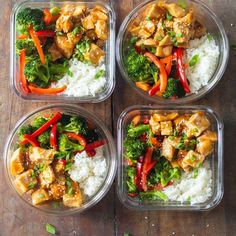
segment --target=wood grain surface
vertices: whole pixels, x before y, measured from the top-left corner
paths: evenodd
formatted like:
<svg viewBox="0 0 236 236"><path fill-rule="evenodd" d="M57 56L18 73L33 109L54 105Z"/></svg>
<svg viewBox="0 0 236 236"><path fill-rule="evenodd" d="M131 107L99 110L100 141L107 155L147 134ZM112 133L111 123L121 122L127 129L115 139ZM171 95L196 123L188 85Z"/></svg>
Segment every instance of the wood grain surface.
<svg viewBox="0 0 236 236"><path fill-rule="evenodd" d="M115 183L106 196L95 207L80 215L61 217L48 216L39 212L35 211L23 204L9 187L4 176L3 159L0 159L0 236L41 236L48 235L45 230L45 223L56 225L58 235L65 236L102 236L123 235L126 231L134 236L166 236L170 235L187 236L203 236L207 235L214 236L232 236L236 235L236 111L236 52L231 51L228 67L224 76L215 89L203 99L195 103L210 106L218 112L223 118L225 126L224 145L224 165L225 177L224 181L225 191L223 200L214 210L206 212L199 212L151 211L141 212L129 210L122 206L116 194ZM11 10L14 4L9 0L0 0L1 13L0 18L0 139L0 153L3 153L6 137L17 121L24 115L45 103L26 102L15 95L10 87L9 76L9 51L10 40L9 31ZM116 137L116 123L119 115L125 107L136 104L143 105L151 104L138 96L122 79L117 68L116 79L116 88L111 98L99 104L82 106L97 114L106 124ZM236 0L206 0L205 1L221 19L228 35L230 44L236 43ZM113 0L117 19L117 29L124 18L141 0Z"/></svg>

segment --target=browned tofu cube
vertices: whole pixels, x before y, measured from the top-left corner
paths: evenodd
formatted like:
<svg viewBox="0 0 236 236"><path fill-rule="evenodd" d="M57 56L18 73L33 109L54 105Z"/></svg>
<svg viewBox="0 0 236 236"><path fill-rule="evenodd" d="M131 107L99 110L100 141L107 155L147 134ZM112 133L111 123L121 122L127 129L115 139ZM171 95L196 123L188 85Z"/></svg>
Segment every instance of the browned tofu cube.
<svg viewBox="0 0 236 236"><path fill-rule="evenodd" d="M52 198L55 199L61 199L65 193L66 188L65 185L63 185L58 183L54 183L50 185L50 195L52 195Z"/></svg>
<svg viewBox="0 0 236 236"><path fill-rule="evenodd" d="M15 186L18 191L18 192L22 194L26 192L32 188L36 185L37 185L37 180L34 176L33 178L33 171L34 170L30 169L26 171L17 176L14 182L15 184Z"/></svg>
<svg viewBox="0 0 236 236"><path fill-rule="evenodd" d="M172 123L171 121L162 121L164 122L160 122L161 126L161 135L171 135L173 134L173 130Z"/></svg>
<svg viewBox="0 0 236 236"><path fill-rule="evenodd" d="M186 13L184 9L177 4L175 3L171 3L169 4L165 4L163 5L168 11L171 15L178 18L183 17L184 17Z"/></svg>
<svg viewBox="0 0 236 236"><path fill-rule="evenodd" d="M89 15L87 16L81 20L83 28L85 28L87 30L94 29L94 24L93 19L91 15Z"/></svg>
<svg viewBox="0 0 236 236"><path fill-rule="evenodd" d="M63 31L65 33L66 33L70 32L73 28L73 19L72 15L68 15L70 14L66 15L59 15L61 16L57 19L56 24L56 30L60 32Z"/></svg>
<svg viewBox="0 0 236 236"><path fill-rule="evenodd" d="M13 176L15 176L23 172L24 171L23 160L23 154L20 148L18 148L13 154L10 160L10 171Z"/></svg>
<svg viewBox="0 0 236 236"><path fill-rule="evenodd" d="M190 150L184 158L182 162L182 166L184 170L188 172L191 168L192 166L192 168L196 168L199 164L203 162L205 158L204 156L192 150Z"/></svg>
<svg viewBox="0 0 236 236"><path fill-rule="evenodd" d="M213 142L209 140L200 140L199 142L199 139L196 147L196 151L206 157L206 156L210 155L213 151L213 146L214 148Z"/></svg>
<svg viewBox="0 0 236 236"><path fill-rule="evenodd" d="M32 203L33 205L37 205L42 203L50 199L48 192L44 189L40 189L36 190L36 191L32 193Z"/></svg>
<svg viewBox="0 0 236 236"><path fill-rule="evenodd" d="M63 195L63 203L65 206L72 207L80 207L82 205L83 201L81 191L78 189L77 189L74 194L68 194L68 193Z"/></svg>
<svg viewBox="0 0 236 236"><path fill-rule="evenodd" d="M29 150L29 157L32 163L33 162L35 164L44 164L48 165L51 164L54 158L55 152L56 154L55 150L52 149L48 150L38 147L30 147Z"/></svg>
<svg viewBox="0 0 236 236"><path fill-rule="evenodd" d="M152 115L154 116L152 116L155 122L167 121L170 119L166 116L168 115L164 115L156 113L154 114Z"/></svg>
<svg viewBox="0 0 236 236"><path fill-rule="evenodd" d="M55 175L51 166L48 166L39 174L39 178L41 186L47 186L54 182L56 178L55 179Z"/></svg>
<svg viewBox="0 0 236 236"><path fill-rule="evenodd" d="M166 138L164 138L161 149L161 155L165 157L167 160L171 161L173 159L175 151L175 149L170 143L168 140L167 136Z"/></svg>
<svg viewBox="0 0 236 236"><path fill-rule="evenodd" d="M153 117L154 116L152 116L149 121L150 126L153 133L157 135L160 135L161 131L161 127L160 122L156 122Z"/></svg>
<svg viewBox="0 0 236 236"><path fill-rule="evenodd" d="M65 168L65 164L60 160L58 161L57 161L55 165L54 170L56 174L60 174L64 173Z"/></svg>
<svg viewBox="0 0 236 236"><path fill-rule="evenodd" d="M216 132L210 131L211 130L206 130L198 139L199 141L208 140L212 141L213 142L217 141L217 136Z"/></svg>
<svg viewBox="0 0 236 236"><path fill-rule="evenodd" d="M169 136L168 139L169 143L174 147L175 147L180 143L181 139L181 137L179 137Z"/></svg>
<svg viewBox="0 0 236 236"><path fill-rule="evenodd" d="M99 64L102 59L104 58L105 52L95 44L91 44L91 47L89 53L89 61L90 61L95 65Z"/></svg>
<svg viewBox="0 0 236 236"><path fill-rule="evenodd" d="M162 8L158 6L159 5L155 3L151 5L146 9L146 17L150 18L150 20L157 20L161 18L165 13L165 9Z"/></svg>
<svg viewBox="0 0 236 236"><path fill-rule="evenodd" d="M95 32L98 38L104 40L106 40L108 37L108 33L107 22L103 20L97 20L96 24L95 25Z"/></svg>
<svg viewBox="0 0 236 236"><path fill-rule="evenodd" d="M209 121L203 112L198 112L196 113L190 117L190 118L186 123L187 128L186 129L186 133L188 137L194 136L197 137L210 126L210 122Z"/></svg>

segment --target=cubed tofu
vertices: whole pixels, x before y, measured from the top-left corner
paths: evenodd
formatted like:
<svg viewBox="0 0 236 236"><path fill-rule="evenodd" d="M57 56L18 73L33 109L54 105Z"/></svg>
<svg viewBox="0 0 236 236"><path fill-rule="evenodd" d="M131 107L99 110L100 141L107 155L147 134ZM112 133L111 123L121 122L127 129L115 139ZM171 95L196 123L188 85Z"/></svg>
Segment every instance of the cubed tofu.
<svg viewBox="0 0 236 236"><path fill-rule="evenodd" d="M77 5L77 7L76 5L72 14L75 19L76 17L76 20L80 20L84 15L87 11L87 7L84 5Z"/></svg>
<svg viewBox="0 0 236 236"><path fill-rule="evenodd" d="M173 43L170 37L171 36L166 35L159 43L159 46L162 46L173 45Z"/></svg>
<svg viewBox="0 0 236 236"><path fill-rule="evenodd" d="M75 44L70 41L67 37L68 36L62 35L57 35L55 38L55 42L57 47L63 56L67 58L70 58L73 53L74 48L75 46Z"/></svg>
<svg viewBox="0 0 236 236"><path fill-rule="evenodd" d="M52 198L57 200L62 198L65 193L66 188L65 185L63 185L58 183L54 183L50 185L50 194Z"/></svg>
<svg viewBox="0 0 236 236"><path fill-rule="evenodd" d="M168 139L169 143L174 147L175 147L180 143L181 139L181 137L179 137L169 136Z"/></svg>
<svg viewBox="0 0 236 236"><path fill-rule="evenodd" d="M186 129L186 133L188 137L194 136L197 137L210 126L210 122L209 121L203 112L198 112L194 114L193 114L187 122L185 123L187 128Z"/></svg>
<svg viewBox="0 0 236 236"><path fill-rule="evenodd" d="M196 148L196 151L200 153L201 154L206 157L206 156L210 155L213 151L213 146L214 148L213 142L209 140L205 140L201 141L198 141Z"/></svg>
<svg viewBox="0 0 236 236"><path fill-rule="evenodd" d="M172 135L173 133L172 121L162 121L164 122L160 122L161 126L161 135Z"/></svg>
<svg viewBox="0 0 236 236"><path fill-rule="evenodd" d="M155 40L151 38L149 39L142 39L136 42L136 46L140 46L141 47L143 45L149 47L156 47L157 45L157 44L156 40Z"/></svg>
<svg viewBox="0 0 236 236"><path fill-rule="evenodd" d="M100 62L103 58L105 54L105 52L95 44L92 43L91 46L89 53L89 59L92 63L92 64L96 65L100 63Z"/></svg>
<svg viewBox="0 0 236 236"><path fill-rule="evenodd" d="M76 35L72 32L71 32L67 33L67 35L68 41L72 43L73 44L77 44L80 40L82 37L82 35L80 34L76 34Z"/></svg>
<svg viewBox="0 0 236 236"><path fill-rule="evenodd" d="M52 60L55 61L58 59L62 58L63 56L57 47L55 43L51 44L53 45L48 49L48 51L51 55L52 56Z"/></svg>
<svg viewBox="0 0 236 236"><path fill-rule="evenodd" d="M57 19L56 24L56 31L61 32L67 33L71 31L73 28L73 23L72 19L73 19L72 15L62 15Z"/></svg>
<svg viewBox="0 0 236 236"><path fill-rule="evenodd" d="M12 176L15 176L23 172L24 171L23 160L23 153L19 147L17 150L15 150L10 160L10 171Z"/></svg>
<svg viewBox="0 0 236 236"><path fill-rule="evenodd" d="M165 157L167 160L171 161L173 158L175 153L175 149L170 143L167 137L165 137L162 144L161 151L161 155Z"/></svg>
<svg viewBox="0 0 236 236"><path fill-rule="evenodd" d="M159 46L156 48L156 52L155 55L159 57L166 57L170 55L171 55L173 48L173 46L171 45L167 45L169 46L165 46L161 47L163 46Z"/></svg>
<svg viewBox="0 0 236 236"><path fill-rule="evenodd" d="M141 27L139 31L139 36L142 38L146 39L150 37L155 31L156 27L154 22L153 21L149 21L145 20L140 23L140 27Z"/></svg>
<svg viewBox="0 0 236 236"><path fill-rule="evenodd" d="M178 18L183 17L184 17L186 13L184 9L175 3L171 3L169 4L165 4L163 5L168 11L171 15Z"/></svg>
<svg viewBox="0 0 236 236"><path fill-rule="evenodd" d="M134 25L130 28L130 32L132 36L138 36L139 32L141 28L142 27Z"/></svg>
<svg viewBox="0 0 236 236"><path fill-rule="evenodd" d="M48 192L44 189L40 189L36 190L36 191L32 193L32 203L33 205L37 205L42 203L50 199Z"/></svg>
<svg viewBox="0 0 236 236"><path fill-rule="evenodd" d="M106 40L108 37L108 31L107 22L103 20L97 20L97 22L95 24L95 32L98 38L104 40Z"/></svg>
<svg viewBox="0 0 236 236"><path fill-rule="evenodd" d="M56 177L55 179L55 175L51 166L48 166L39 174L39 178L41 186L48 186L55 181Z"/></svg>
<svg viewBox="0 0 236 236"><path fill-rule="evenodd" d="M165 13L165 9L161 8L163 7L157 6L159 5L155 3L151 5L146 9L146 17L147 17L151 20L157 20L161 18Z"/></svg>
<svg viewBox="0 0 236 236"><path fill-rule="evenodd" d="M44 164L48 165L51 164L54 159L54 154L55 156L56 151L52 149L49 149L49 150L38 147L29 147L29 158L32 163L37 164Z"/></svg>
<svg viewBox="0 0 236 236"><path fill-rule="evenodd" d="M177 167L182 168L183 168L182 163L182 162L184 158L187 154L188 152L184 150L179 150L178 155L177 153L177 158L174 160L173 160L170 162L173 168Z"/></svg>
<svg viewBox="0 0 236 236"><path fill-rule="evenodd" d="M94 23L91 15L89 15L87 16L81 20L82 26L87 30L95 29L94 28Z"/></svg>
<svg viewBox="0 0 236 236"><path fill-rule="evenodd" d="M155 121L153 117L152 115L149 121L150 126L152 131L155 135L160 135L161 131L161 127L160 122Z"/></svg>
<svg viewBox="0 0 236 236"><path fill-rule="evenodd" d="M65 170L65 163L64 165L63 161L59 161L61 160L57 161L55 165L54 170L56 174L63 174Z"/></svg>
<svg viewBox="0 0 236 236"><path fill-rule="evenodd" d="M74 194L64 194L63 197L63 203L65 206L72 207L80 207L82 205L83 201L81 191L78 189L77 189Z"/></svg>
<svg viewBox="0 0 236 236"><path fill-rule="evenodd" d="M153 114L152 116L154 120L154 121L159 122L163 121L167 121L170 119L166 116L168 115L164 115L157 113Z"/></svg>
<svg viewBox="0 0 236 236"><path fill-rule="evenodd" d="M75 5L73 4L66 4L62 6L61 9L61 13L60 11L61 15L72 15L75 9Z"/></svg>
<svg viewBox="0 0 236 236"><path fill-rule="evenodd" d="M184 158L182 162L182 166L184 170L184 171L188 172L191 168L196 168L201 162L202 164L205 158L202 154L199 154L199 153L192 150L190 150Z"/></svg>
<svg viewBox="0 0 236 236"><path fill-rule="evenodd" d="M199 141L208 140L209 140L213 142L217 141L217 136L216 132L208 130L207 130L198 138Z"/></svg>
<svg viewBox="0 0 236 236"><path fill-rule="evenodd" d="M93 9L92 9L90 13L92 17L93 22L95 23L99 20L107 21L108 19L108 18L107 14L103 12L96 8L95 8Z"/></svg>
<svg viewBox="0 0 236 236"><path fill-rule="evenodd" d="M37 185L37 180L34 176L33 178L33 171L34 170L30 169L26 171L17 176L14 182L15 184L15 186L18 191L18 192L22 194L26 192L32 188L36 185Z"/></svg>

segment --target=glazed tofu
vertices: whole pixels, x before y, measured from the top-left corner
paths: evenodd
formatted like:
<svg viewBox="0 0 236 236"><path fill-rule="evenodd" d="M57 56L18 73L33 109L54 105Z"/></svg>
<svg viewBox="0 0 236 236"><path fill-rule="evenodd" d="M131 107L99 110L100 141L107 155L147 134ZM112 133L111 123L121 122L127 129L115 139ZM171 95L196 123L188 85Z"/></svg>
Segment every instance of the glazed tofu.
<svg viewBox="0 0 236 236"><path fill-rule="evenodd" d="M105 52L95 44L92 43L91 46L89 53L89 60L95 65L99 64L100 62L103 58L105 54Z"/></svg>
<svg viewBox="0 0 236 236"><path fill-rule="evenodd" d="M76 5L72 14L75 19L76 17L76 20L80 20L84 15L87 11L87 7L84 5L77 5L77 7Z"/></svg>
<svg viewBox="0 0 236 236"><path fill-rule="evenodd" d="M99 19L99 21L98 19L95 25L95 32L98 38L104 40L106 40L108 37L108 30L106 21L102 20Z"/></svg>
<svg viewBox="0 0 236 236"><path fill-rule="evenodd" d="M69 40L68 40L67 36L64 35L60 36L59 35L55 37L55 42L57 47L61 53L61 54L67 58L70 58L73 53L73 49L74 51L75 44L73 43Z"/></svg>
<svg viewBox="0 0 236 236"><path fill-rule="evenodd" d="M50 199L48 192L44 189L40 189L36 190L36 191L32 193L32 203L33 205L37 205L42 203Z"/></svg>
<svg viewBox="0 0 236 236"><path fill-rule="evenodd" d="M173 133L172 121L162 121L164 122L160 122L161 128L161 135L172 135Z"/></svg>
<svg viewBox="0 0 236 236"><path fill-rule="evenodd" d="M71 31L73 28L73 19L72 15L63 15L63 14L57 19L56 24L56 31L61 32L67 33Z"/></svg>
<svg viewBox="0 0 236 236"><path fill-rule="evenodd" d="M82 35L80 34L76 34L76 36L73 32L69 32L68 34L67 32L67 37L69 42L75 45L76 44L79 42L82 37Z"/></svg>
<svg viewBox="0 0 236 236"><path fill-rule="evenodd" d="M184 171L188 172L191 168L192 166L192 168L196 168L198 164L203 162L205 158L204 157L204 156L192 150L190 150L183 159L182 164L182 168L183 166Z"/></svg>
<svg viewBox="0 0 236 236"><path fill-rule="evenodd" d="M151 21L150 21L145 20L140 23L140 24L139 37L146 39L150 37L155 31L156 27L155 28L155 23Z"/></svg>
<svg viewBox="0 0 236 236"><path fill-rule="evenodd" d="M172 161L173 157L174 157L175 149L170 143L167 137L165 137L162 144L161 151L161 155L165 157L167 160Z"/></svg>
<svg viewBox="0 0 236 236"><path fill-rule="evenodd" d="M167 45L169 46L165 46L161 47L163 46L159 46L156 48L156 52L155 55L159 57L166 57L171 55L173 48L173 46L171 45Z"/></svg>
<svg viewBox="0 0 236 236"><path fill-rule="evenodd" d="M64 173L65 167L65 166L62 161L57 161L55 165L54 170L56 174L60 174Z"/></svg>
<svg viewBox="0 0 236 236"><path fill-rule="evenodd" d="M65 206L72 207L80 207L82 205L83 201L81 191L78 189L77 189L74 194L64 194L63 197L63 203Z"/></svg>
<svg viewBox="0 0 236 236"><path fill-rule="evenodd" d="M94 24L93 19L91 15L89 15L87 16L81 20L82 26L87 30L95 29L94 28Z"/></svg>
<svg viewBox="0 0 236 236"><path fill-rule="evenodd" d="M23 160L23 154L20 148L18 148L13 154L10 160L10 171L13 177L14 176L15 176L23 172L24 171Z"/></svg>
<svg viewBox="0 0 236 236"><path fill-rule="evenodd" d="M205 157L209 155L213 152L213 148L214 146L212 141L208 140L203 140L199 141L199 139L196 147L196 151L201 154Z"/></svg>
<svg viewBox="0 0 236 236"><path fill-rule="evenodd" d="M50 185L50 195L52 195L52 198L57 200L62 198L65 193L66 188L65 185L63 185L58 183L54 183Z"/></svg>
<svg viewBox="0 0 236 236"><path fill-rule="evenodd" d="M47 165L51 164L54 159L55 151L56 150L50 149L49 150L38 147L29 147L29 157L30 161L34 164L43 164Z"/></svg>
<svg viewBox="0 0 236 236"><path fill-rule="evenodd" d="M15 182L15 186L18 191L22 194L26 192L30 189L34 187L37 183L37 179L33 177L33 171L34 170L30 169L26 171L17 176L14 182Z"/></svg>
<svg viewBox="0 0 236 236"><path fill-rule="evenodd" d="M199 141L208 140L209 140L213 142L217 141L217 136L216 132L208 130L207 130L198 138Z"/></svg>
<svg viewBox="0 0 236 236"><path fill-rule="evenodd" d="M182 163L182 162L184 158L187 154L188 152L184 150L180 150L177 155L177 158L174 160L173 160L170 162L173 168L177 167L182 168L183 168Z"/></svg>
<svg viewBox="0 0 236 236"><path fill-rule="evenodd" d="M168 139L169 143L174 147L175 147L180 143L181 139L181 137L179 137L169 136Z"/></svg>
<svg viewBox="0 0 236 236"><path fill-rule="evenodd" d="M172 16L179 18L184 17L186 13L184 9L175 3L171 3L169 4L165 4L163 5L168 11Z"/></svg>
<svg viewBox="0 0 236 236"><path fill-rule="evenodd" d="M58 59L62 58L63 57L61 53L57 47L55 43L51 44L53 45L48 49L48 51L51 55L52 56L52 60L55 61Z"/></svg>
<svg viewBox="0 0 236 236"><path fill-rule="evenodd" d="M55 175L51 166L47 166L39 175L39 178L41 186L48 186L55 181L56 177L55 179Z"/></svg>
<svg viewBox="0 0 236 236"><path fill-rule="evenodd" d="M107 21L108 17L106 13L101 10L97 7L95 8L93 8L90 13L92 17L94 23L95 23L99 20Z"/></svg>
<svg viewBox="0 0 236 236"><path fill-rule="evenodd" d="M186 125L186 133L188 137L194 136L197 137L210 126L210 122L209 121L203 112L198 112L196 113L190 117L190 119L185 123Z"/></svg>
<svg viewBox="0 0 236 236"><path fill-rule="evenodd" d="M159 4L153 4L149 6L146 11L146 17L147 17L151 20L157 20L161 18L165 13L165 10L159 6L157 5Z"/></svg>
<svg viewBox="0 0 236 236"><path fill-rule="evenodd" d="M159 46L163 46L162 47L164 46L173 45L173 43L169 35L167 35L159 42Z"/></svg>
<svg viewBox="0 0 236 236"><path fill-rule="evenodd" d="M61 14L64 15L72 15L75 9L75 5L73 4L66 4L62 6L61 9Z"/></svg>
<svg viewBox="0 0 236 236"><path fill-rule="evenodd" d="M154 116L152 116L149 121L150 126L152 131L155 135L160 135L161 131L161 127L160 122L155 121L153 117Z"/></svg>

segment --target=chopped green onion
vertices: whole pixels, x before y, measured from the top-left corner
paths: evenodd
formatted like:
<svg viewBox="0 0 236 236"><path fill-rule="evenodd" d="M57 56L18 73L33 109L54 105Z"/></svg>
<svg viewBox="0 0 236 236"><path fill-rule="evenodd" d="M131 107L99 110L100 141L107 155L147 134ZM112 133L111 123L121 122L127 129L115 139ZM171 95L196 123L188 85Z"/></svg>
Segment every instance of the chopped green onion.
<svg viewBox="0 0 236 236"><path fill-rule="evenodd" d="M124 233L123 236L133 236L129 233Z"/></svg>
<svg viewBox="0 0 236 236"><path fill-rule="evenodd" d="M71 188L69 188L67 193L70 195L73 195L74 194L74 190L71 186Z"/></svg>
<svg viewBox="0 0 236 236"><path fill-rule="evenodd" d="M173 17L168 11L166 14L166 18L169 22L170 21L174 18Z"/></svg>
<svg viewBox="0 0 236 236"><path fill-rule="evenodd" d="M39 198L45 198L45 195L43 194L39 194Z"/></svg>
<svg viewBox="0 0 236 236"><path fill-rule="evenodd" d="M57 37L58 36L62 36L64 34L61 32L56 32Z"/></svg>
<svg viewBox="0 0 236 236"><path fill-rule="evenodd" d="M150 17L146 17L146 21L150 21Z"/></svg>
<svg viewBox="0 0 236 236"><path fill-rule="evenodd" d="M193 176L195 180L196 177L197 179L198 173L198 168L197 168L195 169L194 170Z"/></svg>
<svg viewBox="0 0 236 236"><path fill-rule="evenodd" d="M196 65L199 61L200 58L199 55L195 54L197 55L195 55L191 58L189 62L189 66L192 67Z"/></svg>
<svg viewBox="0 0 236 236"><path fill-rule="evenodd" d="M177 38L180 38L184 35L181 33L177 34L176 35Z"/></svg>
<svg viewBox="0 0 236 236"><path fill-rule="evenodd" d="M82 27L80 26L78 26L74 28L72 32L74 34L72 35L76 35L82 31Z"/></svg>
<svg viewBox="0 0 236 236"><path fill-rule="evenodd" d="M56 229L53 225L49 224L46 224L45 227L47 232L51 234L56 234Z"/></svg>
<svg viewBox="0 0 236 236"><path fill-rule="evenodd" d="M130 43L132 44L135 44L137 42L138 38L134 36L130 39Z"/></svg>
<svg viewBox="0 0 236 236"><path fill-rule="evenodd" d="M160 36L156 36L155 39L156 40L160 41L164 38L162 37L159 35Z"/></svg>
<svg viewBox="0 0 236 236"><path fill-rule="evenodd" d="M50 9L50 14L51 12L52 16L56 15L60 13L60 8L56 7L54 7Z"/></svg>
<svg viewBox="0 0 236 236"><path fill-rule="evenodd" d="M70 77L73 77L73 74L69 69L67 73Z"/></svg>
<svg viewBox="0 0 236 236"><path fill-rule="evenodd" d="M58 209L60 205L59 202L53 202L52 204L53 208L57 209L57 207Z"/></svg>
<svg viewBox="0 0 236 236"><path fill-rule="evenodd" d="M186 10L187 6L187 4L185 0L178 0L178 5L182 8Z"/></svg>
<svg viewBox="0 0 236 236"><path fill-rule="evenodd" d="M213 36L209 33L207 34L207 38L209 41L213 40Z"/></svg>
<svg viewBox="0 0 236 236"><path fill-rule="evenodd" d="M102 69L98 71L95 75L95 79L99 79L99 78L104 76L105 74L105 70L102 70Z"/></svg>

